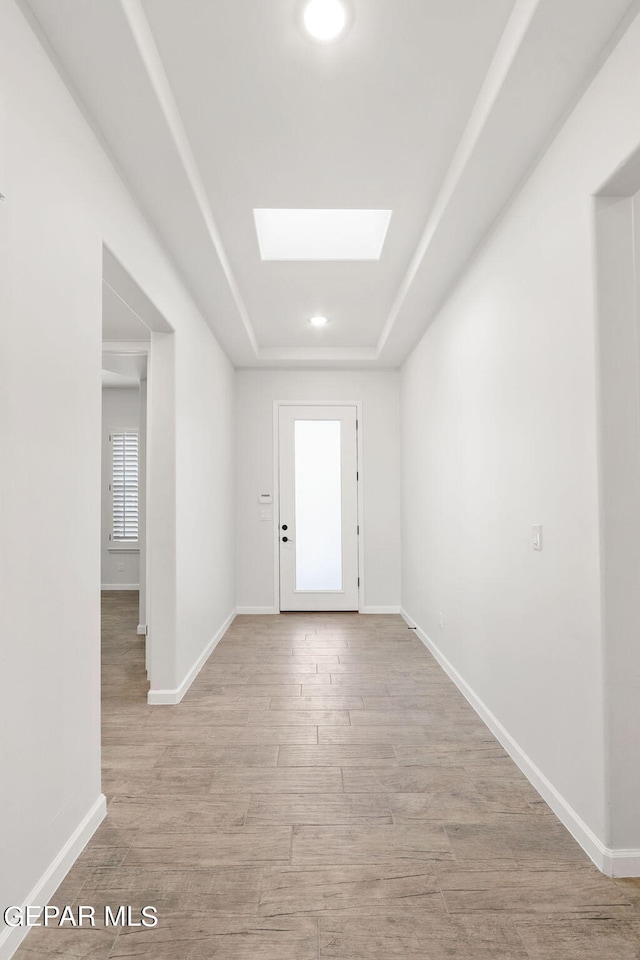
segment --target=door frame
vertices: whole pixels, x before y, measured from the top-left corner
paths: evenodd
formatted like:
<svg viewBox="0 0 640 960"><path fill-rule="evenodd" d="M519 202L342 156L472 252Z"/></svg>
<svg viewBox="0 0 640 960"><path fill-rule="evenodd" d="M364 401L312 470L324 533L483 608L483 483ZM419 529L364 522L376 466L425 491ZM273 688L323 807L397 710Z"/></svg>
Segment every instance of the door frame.
<svg viewBox="0 0 640 960"><path fill-rule="evenodd" d="M280 523L279 510L280 506L279 463L279 412L281 407L299 406L306 407L355 407L357 424L356 435L358 472L357 481L357 502L359 534L358 539L358 612L362 613L364 606L364 579L365 575L364 558L364 508L363 485L362 401L346 400L275 400L273 404L273 537L274 544L273 557L274 594L273 599L274 614L280 614L280 548L279 533Z"/></svg>

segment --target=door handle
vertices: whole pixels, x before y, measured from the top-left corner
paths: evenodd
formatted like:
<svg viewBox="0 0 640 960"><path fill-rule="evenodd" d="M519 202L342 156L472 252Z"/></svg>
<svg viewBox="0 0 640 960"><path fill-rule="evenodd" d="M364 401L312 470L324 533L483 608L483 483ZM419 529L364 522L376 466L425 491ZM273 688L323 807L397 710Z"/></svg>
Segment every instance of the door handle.
<svg viewBox="0 0 640 960"><path fill-rule="evenodd" d="M288 542L290 543L294 543L295 541L291 539L286 536L284 536L283 538L282 536L282 541L286 543Z"/></svg>

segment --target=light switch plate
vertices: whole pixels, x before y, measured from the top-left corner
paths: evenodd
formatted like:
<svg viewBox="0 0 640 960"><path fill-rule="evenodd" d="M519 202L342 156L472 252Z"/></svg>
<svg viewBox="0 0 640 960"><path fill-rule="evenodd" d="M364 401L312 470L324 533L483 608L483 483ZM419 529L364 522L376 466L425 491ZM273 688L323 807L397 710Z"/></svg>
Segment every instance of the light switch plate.
<svg viewBox="0 0 640 960"><path fill-rule="evenodd" d="M534 525L532 528L532 543L533 549L537 551L541 551L543 547L542 536L542 525Z"/></svg>

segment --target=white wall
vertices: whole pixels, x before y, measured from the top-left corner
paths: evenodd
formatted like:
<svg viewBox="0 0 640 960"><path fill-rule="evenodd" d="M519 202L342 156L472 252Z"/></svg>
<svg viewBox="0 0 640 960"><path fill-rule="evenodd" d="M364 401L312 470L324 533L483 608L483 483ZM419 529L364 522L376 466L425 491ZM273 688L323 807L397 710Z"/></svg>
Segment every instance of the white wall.
<svg viewBox="0 0 640 960"><path fill-rule="evenodd" d="M203 337L177 338L175 364L177 399L180 416L176 438L176 523L179 548L176 553L177 581L177 678L181 683L201 654L235 610L235 581L234 560L236 541L234 514L235 501L233 455L234 373L229 364L224 362L216 342L203 331Z"/></svg>
<svg viewBox="0 0 640 960"><path fill-rule="evenodd" d="M485 245L404 367L402 390L403 448L403 605L561 797L567 822L580 834L580 817L596 836L595 847L640 847L640 825L634 786L635 816L619 831L609 821L608 806L615 791L625 789L609 770L611 725L605 718L605 701L617 696L603 667L606 656L601 632L599 511L593 194L640 142L640 70L640 22L635 21L492 236ZM544 551L532 551L531 526L544 524ZM624 694L630 729L638 730L637 705L630 706L629 691ZM626 756L634 785L640 768L637 747Z"/></svg>
<svg viewBox="0 0 640 960"><path fill-rule="evenodd" d="M111 431L140 431L140 394L138 388L102 388L102 468L101 497L101 579L102 589L119 589L125 585L129 587L139 587L140 579L140 550L116 549L108 539L111 531L112 511L111 493L109 489L111 464L111 447L108 436ZM120 564L125 569L119 570Z"/></svg>
<svg viewBox="0 0 640 960"><path fill-rule="evenodd" d="M147 541L146 533L147 521L147 448L147 418L148 406L147 402L148 382L146 378L140 382L139 395L139 420L140 424L139 443L139 544L140 544L138 561L139 575L139 606L138 625L143 627L147 625ZM145 649L146 661L148 661L148 649Z"/></svg>
<svg viewBox="0 0 640 960"><path fill-rule="evenodd" d="M237 592L239 608L274 609L274 533L272 524L260 520L259 493L273 491L273 401L362 401L362 426L364 514L360 535L364 537L364 607L398 608L400 601L400 461L399 438L399 375L395 372L243 370L236 374L236 418Z"/></svg>
<svg viewBox="0 0 640 960"><path fill-rule="evenodd" d="M8 197L0 206L1 333L0 370L2 450L8 452L0 465L1 625L0 673L6 680L0 700L1 768L10 772L10 789L0 790L0 904L19 904L30 896L47 897L100 817L99 608L100 574L101 295L102 247L104 241L175 329L175 442L183 458L177 474L175 540L177 575L169 579L177 597L175 628L163 673L156 679L165 687L178 687L186 661L203 651L235 606L232 523L228 501L232 490L231 416L233 371L163 252L13 1L1 0L0 11L0 191ZM0 932L0 957L14 947ZM227 499L211 502L209 480L215 494Z"/></svg>
<svg viewBox="0 0 640 960"><path fill-rule="evenodd" d="M640 195L624 195L632 184L626 175L627 189L621 192L619 182L608 187L623 195L599 197L596 206L596 240L598 283L598 372L599 376L601 556L606 727L608 740L607 768L608 778L607 804L609 816L610 844L613 848L636 848L636 871L640 875L638 800L640 793L640 700L638 682L640 675L640 645L637 638L640 618L640 330L638 313L640 272ZM632 181L640 185L640 153Z"/></svg>

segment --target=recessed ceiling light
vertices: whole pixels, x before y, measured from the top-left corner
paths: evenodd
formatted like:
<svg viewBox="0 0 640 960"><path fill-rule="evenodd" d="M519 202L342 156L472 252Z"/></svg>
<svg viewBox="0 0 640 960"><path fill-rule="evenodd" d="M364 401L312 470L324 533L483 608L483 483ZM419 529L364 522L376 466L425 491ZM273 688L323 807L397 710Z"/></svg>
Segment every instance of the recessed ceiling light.
<svg viewBox="0 0 640 960"><path fill-rule="evenodd" d="M328 319L323 316L317 316L310 318L309 323L316 327L322 327L328 323Z"/></svg>
<svg viewBox="0 0 640 960"><path fill-rule="evenodd" d="M321 42L329 42L338 38L344 31L347 25L348 17L347 10L344 3L339 0L310 0L303 6L302 21L307 32L312 38Z"/></svg>
<svg viewBox="0 0 640 960"><path fill-rule="evenodd" d="M366 261L379 260L385 240L392 210L272 209L254 209L254 217L261 257L265 261Z"/></svg>

